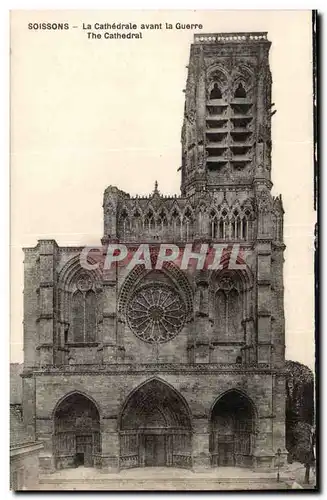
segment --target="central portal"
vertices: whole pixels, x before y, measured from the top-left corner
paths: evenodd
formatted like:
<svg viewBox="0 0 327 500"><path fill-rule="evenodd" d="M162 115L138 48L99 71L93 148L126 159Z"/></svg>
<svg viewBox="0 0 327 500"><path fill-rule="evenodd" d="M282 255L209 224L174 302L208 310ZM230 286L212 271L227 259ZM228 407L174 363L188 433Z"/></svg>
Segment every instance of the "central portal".
<svg viewBox="0 0 327 500"><path fill-rule="evenodd" d="M154 378L141 386L130 395L124 406L120 423L120 468L143 467L162 467L169 466L189 468L192 466L191 459L191 441L192 431L189 410L183 398L172 388L165 383Z"/></svg>

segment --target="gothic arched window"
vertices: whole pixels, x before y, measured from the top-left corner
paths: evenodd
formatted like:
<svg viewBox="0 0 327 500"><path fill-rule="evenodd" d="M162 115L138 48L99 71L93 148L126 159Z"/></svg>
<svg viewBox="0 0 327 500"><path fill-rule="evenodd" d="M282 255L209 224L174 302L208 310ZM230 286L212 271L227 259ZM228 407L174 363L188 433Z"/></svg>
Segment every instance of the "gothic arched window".
<svg viewBox="0 0 327 500"><path fill-rule="evenodd" d="M247 219L242 212L243 211L239 212L236 208L232 214L232 215L229 222L230 230L230 238L235 240L240 239L247 239L247 230L248 228Z"/></svg>
<svg viewBox="0 0 327 500"><path fill-rule="evenodd" d="M218 237L218 223L217 216L214 210L210 212L210 220L209 233L212 239L213 237L214 239Z"/></svg>
<svg viewBox="0 0 327 500"><path fill-rule="evenodd" d="M153 212L150 210L149 210L145 218L144 223L144 228L145 230L150 232L154 230L155 230L155 221Z"/></svg>
<svg viewBox="0 0 327 500"><path fill-rule="evenodd" d="M215 311L216 315L216 330L219 338L223 338L226 336L227 320L226 316L227 308L227 298L225 292L222 290L218 290L216 297Z"/></svg>
<svg viewBox="0 0 327 500"><path fill-rule="evenodd" d="M241 328L242 314L242 307L239 292L234 288L229 291L228 296L228 335L235 338L239 332Z"/></svg>
<svg viewBox="0 0 327 500"><path fill-rule="evenodd" d="M85 298L85 333L86 341L92 342L96 340L96 296L94 291L92 289L86 293Z"/></svg>
<svg viewBox="0 0 327 500"><path fill-rule="evenodd" d="M73 295L72 302L73 302L72 307L72 321L73 329L72 327L73 333L73 342L78 342L76 343L84 342L84 299L82 291L78 291Z"/></svg>
<svg viewBox="0 0 327 500"><path fill-rule="evenodd" d="M245 210L244 229L244 239L246 240L251 239L251 213L249 209L247 209Z"/></svg>
<svg viewBox="0 0 327 500"><path fill-rule="evenodd" d="M124 209L121 214L120 219L122 231L124 238L130 229L130 222L127 211Z"/></svg>
<svg viewBox="0 0 327 500"><path fill-rule="evenodd" d="M218 237L221 239L225 239L225 224L224 220L220 220L219 223L218 234L219 232Z"/></svg>
<svg viewBox="0 0 327 500"><path fill-rule="evenodd" d="M139 212L137 210L133 215L133 227L138 234L141 229L141 216Z"/></svg>
<svg viewBox="0 0 327 500"><path fill-rule="evenodd" d="M243 315L243 309L242 296L229 278L223 278L215 298L215 318L216 332L220 340L227 341L242 341L243 339L242 319Z"/></svg>
<svg viewBox="0 0 327 500"><path fill-rule="evenodd" d="M184 235L187 241L189 239L193 236L193 218L191 210L188 208L187 208L184 215L184 222L183 226L185 227L185 231Z"/></svg>
<svg viewBox="0 0 327 500"><path fill-rule="evenodd" d="M278 241L282 241L283 237L283 226L282 219L277 213L273 214L273 220L274 226L273 224L274 230L274 238Z"/></svg>
<svg viewBox="0 0 327 500"><path fill-rule="evenodd" d="M157 228L161 233L163 235L165 230L166 230L168 224L166 214L164 210L161 210L161 211L157 220Z"/></svg>
<svg viewBox="0 0 327 500"><path fill-rule="evenodd" d="M96 296L94 291L90 290L85 293L79 290L78 290L73 294L72 301L72 343L79 343L96 342L96 330L97 326L96 315Z"/></svg>
<svg viewBox="0 0 327 500"><path fill-rule="evenodd" d="M171 218L172 228L174 235L175 239L176 238L180 237L181 225L180 216L177 210L175 209L172 214Z"/></svg>

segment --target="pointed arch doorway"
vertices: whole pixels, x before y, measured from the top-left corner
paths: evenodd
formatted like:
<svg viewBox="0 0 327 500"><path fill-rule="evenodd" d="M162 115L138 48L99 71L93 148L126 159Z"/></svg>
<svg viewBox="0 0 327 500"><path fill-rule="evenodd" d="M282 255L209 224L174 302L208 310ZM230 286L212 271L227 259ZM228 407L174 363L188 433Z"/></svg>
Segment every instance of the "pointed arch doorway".
<svg viewBox="0 0 327 500"><path fill-rule="evenodd" d="M54 449L56 461L56 468L61 469L81 466L90 467L94 467L96 458L101 452L100 420L98 410L94 402L86 396L77 392L67 395L57 406L54 413Z"/></svg>
<svg viewBox="0 0 327 500"><path fill-rule="evenodd" d="M192 430L190 413L186 402L178 392L166 383L157 379L152 379L133 391L125 403L120 418L120 468L143 467L166 467L170 466L188 468L192 468L191 451L191 444Z"/></svg>
<svg viewBox="0 0 327 500"><path fill-rule="evenodd" d="M253 457L255 429L255 409L251 400L244 394L237 390L230 390L223 394L215 403L212 409L210 423L211 427L210 444L211 460L212 466L251 466L253 461Z"/></svg>

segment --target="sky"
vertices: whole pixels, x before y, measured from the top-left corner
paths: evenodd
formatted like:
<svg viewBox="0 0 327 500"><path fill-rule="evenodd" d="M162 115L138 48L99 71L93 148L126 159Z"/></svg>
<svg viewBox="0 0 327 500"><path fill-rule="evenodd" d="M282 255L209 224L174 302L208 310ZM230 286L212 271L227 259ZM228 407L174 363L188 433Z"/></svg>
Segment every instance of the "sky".
<svg viewBox="0 0 327 500"><path fill-rule="evenodd" d="M132 195L152 193L156 179L163 194L178 194L180 186L179 168L181 155L180 140L190 45L197 30L146 30L141 40L119 40L89 39L83 24L123 22L144 23L202 23L204 33L248 31L266 31L271 42L270 63L273 78L272 97L277 112L272 119L272 167L273 195L282 194L285 212L284 237L286 246L284 271L286 336L286 357L314 368L314 296L313 241L315 214L313 207L313 141L311 11L69 11L15 11L11 13L11 362L23 362L23 247L36 245L38 239L54 238L60 246L98 244L103 232L102 205L103 192L108 185L115 185ZM30 22L67 22L76 28L60 31L27 29Z"/></svg>

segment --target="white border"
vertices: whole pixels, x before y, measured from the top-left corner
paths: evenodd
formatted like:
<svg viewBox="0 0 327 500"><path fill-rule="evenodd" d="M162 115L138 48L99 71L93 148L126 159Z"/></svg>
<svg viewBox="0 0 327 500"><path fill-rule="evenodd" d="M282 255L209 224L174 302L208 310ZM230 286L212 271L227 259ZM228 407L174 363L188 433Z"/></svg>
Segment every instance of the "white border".
<svg viewBox="0 0 327 500"><path fill-rule="evenodd" d="M10 198L9 187L9 69L9 10L17 9L26 10L65 10L74 9L87 10L108 9L108 2L99 0L74 2L65 0L48 1L40 0L29 2L22 0L10 1L6 0L1 3L0 12L0 20L2 59L2 67L1 118L1 132L0 137L3 160L0 172L0 226L2 239L0 254L3 272L0 286L1 300L1 331L6 340L2 345L0 363L3 371L1 392L2 396L1 427L2 433L1 450L2 448L0 484L1 498L9 498L12 494L9 490L9 374L8 366L9 362L9 222L9 202ZM231 0L226 2L190 0L186 3L178 0L154 1L139 1L136 6L132 1L122 0L110 1L110 9L151 10L187 9L238 10L270 10L290 10L317 9L323 15L325 3L321 0L314 2L277 0L265 2L259 1L249 1L245 3L241 1ZM322 42L320 49L324 54L321 58L321 65L324 66L326 51L325 43L321 34ZM325 181L321 184L321 199L323 199L326 191ZM325 392L323 384L321 383L322 398L325 406ZM324 460L325 467L321 472L321 477L326 477L325 471L327 461ZM325 310L327 305L323 299L321 305L321 311ZM321 113L321 122L325 116L325 107ZM327 214L322 215L322 220L327 222ZM325 229L325 222L322 223L320 233ZM323 418L320 418L320 427L323 427ZM323 443L322 449L326 450L325 439ZM174 497L174 493L169 493L170 498ZM321 175L321 181L327 177ZM323 133L321 133L321 143L323 138ZM325 165L321 165L322 172ZM90 498L95 496L89 493ZM325 75L321 75L321 81ZM115 493L110 495L116 497ZM324 272L322 277L326 277Z"/></svg>

